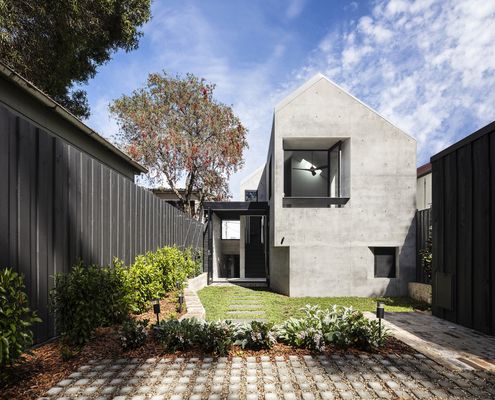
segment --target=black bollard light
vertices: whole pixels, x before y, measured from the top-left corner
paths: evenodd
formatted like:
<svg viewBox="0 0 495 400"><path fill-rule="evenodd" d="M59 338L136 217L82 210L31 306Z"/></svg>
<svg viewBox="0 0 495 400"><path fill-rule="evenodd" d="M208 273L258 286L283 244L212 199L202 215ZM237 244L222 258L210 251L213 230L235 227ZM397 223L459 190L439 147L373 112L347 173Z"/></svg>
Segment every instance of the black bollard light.
<svg viewBox="0 0 495 400"><path fill-rule="evenodd" d="M183 294L181 291L179 294L179 299L178 297L179 303L179 313L183 312L182 311L182 307L184 300Z"/></svg>
<svg viewBox="0 0 495 400"><path fill-rule="evenodd" d="M159 324L160 305L160 299L154 299L153 302L153 308L155 315L156 313L157 320L157 324Z"/></svg>
<svg viewBox="0 0 495 400"><path fill-rule="evenodd" d="M381 319L384 318L384 303L380 301L378 301L377 303L376 314L377 319L378 317L379 323L379 336L381 339Z"/></svg>

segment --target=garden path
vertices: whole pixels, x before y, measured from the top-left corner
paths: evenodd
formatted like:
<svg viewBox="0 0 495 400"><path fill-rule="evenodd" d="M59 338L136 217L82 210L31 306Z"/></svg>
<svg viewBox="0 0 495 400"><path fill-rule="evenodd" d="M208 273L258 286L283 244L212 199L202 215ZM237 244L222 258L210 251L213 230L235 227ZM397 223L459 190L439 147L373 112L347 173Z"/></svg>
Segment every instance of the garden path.
<svg viewBox="0 0 495 400"><path fill-rule="evenodd" d="M248 323L254 320L266 322L266 315L261 301L255 290L247 294L240 294L232 298L232 299L227 312L227 318L239 323Z"/></svg>
<svg viewBox="0 0 495 400"><path fill-rule="evenodd" d="M347 354L343 356L335 355L309 356L275 356L219 358L168 358L141 360L132 359L108 360L93 360L49 390L43 400L66 400L87 398L123 400L240 399L292 400L297 399L408 399L469 398L486 399L495 398L495 374L484 371L452 371L419 354L387 355Z"/></svg>
<svg viewBox="0 0 495 400"><path fill-rule="evenodd" d="M495 337L484 334L422 312L406 313L386 313L384 323L393 336L430 358L452 369L480 369L495 372ZM370 319L376 318L372 313L364 313Z"/></svg>

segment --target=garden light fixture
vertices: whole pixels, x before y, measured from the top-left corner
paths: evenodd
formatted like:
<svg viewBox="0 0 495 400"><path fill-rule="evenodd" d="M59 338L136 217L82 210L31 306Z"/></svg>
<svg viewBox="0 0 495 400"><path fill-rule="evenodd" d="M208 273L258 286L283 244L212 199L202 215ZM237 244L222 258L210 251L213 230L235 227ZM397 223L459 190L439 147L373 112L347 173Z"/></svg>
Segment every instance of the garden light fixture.
<svg viewBox="0 0 495 400"><path fill-rule="evenodd" d="M178 312L181 313L182 311L182 307L184 300L183 293L181 292L180 291L178 299L179 301L179 307Z"/></svg>
<svg viewBox="0 0 495 400"><path fill-rule="evenodd" d="M159 324L160 305L160 299L154 299L153 302L153 308L155 315L156 313L157 320L157 324Z"/></svg>
<svg viewBox="0 0 495 400"><path fill-rule="evenodd" d="M384 318L384 303L380 301L377 302L376 317L378 318L379 322L379 336L381 339L381 319Z"/></svg>

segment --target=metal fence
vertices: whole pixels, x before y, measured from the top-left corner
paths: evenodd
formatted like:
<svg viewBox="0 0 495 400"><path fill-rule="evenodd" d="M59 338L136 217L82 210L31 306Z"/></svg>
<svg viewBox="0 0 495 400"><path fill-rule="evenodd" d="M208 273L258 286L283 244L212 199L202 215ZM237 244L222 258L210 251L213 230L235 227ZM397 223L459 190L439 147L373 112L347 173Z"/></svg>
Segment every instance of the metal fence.
<svg viewBox="0 0 495 400"><path fill-rule="evenodd" d="M416 210L416 246L417 252L416 275L416 281L423 283L431 283L429 278L425 272L423 262L421 257L420 252L426 248L428 239L431 233L431 208L427 209L421 210Z"/></svg>
<svg viewBox="0 0 495 400"><path fill-rule="evenodd" d="M479 331L495 335L495 121L431 158L432 159L433 183L433 305L432 310L434 315Z"/></svg>
<svg viewBox="0 0 495 400"><path fill-rule="evenodd" d="M35 328L36 341L40 342L54 336L53 316L48 312L48 294L53 285L53 275L58 272L68 272L76 260L108 266L114 257L122 258L127 265L132 262L135 256L165 245L202 248L203 240L203 224L190 218L149 191L136 185L127 178L75 148L39 129L24 119L15 115L4 107L0 108L0 268L11 267L24 275L31 306L44 321Z"/></svg>

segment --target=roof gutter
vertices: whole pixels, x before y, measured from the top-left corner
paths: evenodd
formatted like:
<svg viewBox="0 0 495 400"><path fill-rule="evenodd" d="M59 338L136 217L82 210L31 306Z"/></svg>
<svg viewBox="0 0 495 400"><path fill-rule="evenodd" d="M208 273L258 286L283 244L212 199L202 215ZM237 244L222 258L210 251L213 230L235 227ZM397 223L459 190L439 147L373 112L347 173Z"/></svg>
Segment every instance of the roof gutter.
<svg viewBox="0 0 495 400"><path fill-rule="evenodd" d="M24 78L2 62L0 62L0 74L30 94L42 103L51 109L61 117L80 130L105 147L110 151L142 173L148 173L147 169L135 161L100 135L81 121L68 110L64 107L52 99L33 84Z"/></svg>

